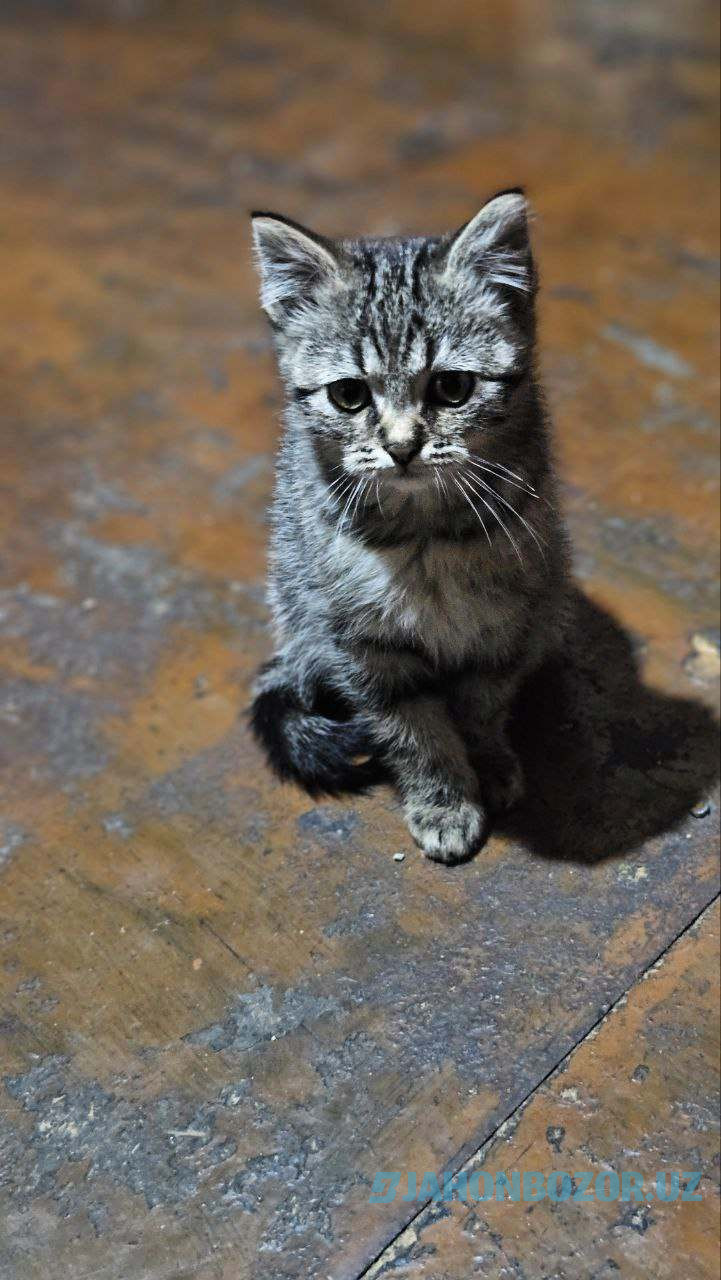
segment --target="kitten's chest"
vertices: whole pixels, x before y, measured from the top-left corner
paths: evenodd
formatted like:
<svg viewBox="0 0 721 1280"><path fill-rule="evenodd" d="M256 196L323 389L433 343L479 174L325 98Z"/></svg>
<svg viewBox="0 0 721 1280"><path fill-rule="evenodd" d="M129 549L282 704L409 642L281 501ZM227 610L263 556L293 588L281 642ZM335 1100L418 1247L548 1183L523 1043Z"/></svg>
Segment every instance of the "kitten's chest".
<svg viewBox="0 0 721 1280"><path fill-rule="evenodd" d="M422 548L387 552L360 547L346 548L342 576L345 587L347 615L350 626L385 641L421 645L436 657L457 661L477 648L482 637L485 647L495 648L494 635L509 624L509 600L490 582L488 568L472 545L452 543L438 540Z"/></svg>

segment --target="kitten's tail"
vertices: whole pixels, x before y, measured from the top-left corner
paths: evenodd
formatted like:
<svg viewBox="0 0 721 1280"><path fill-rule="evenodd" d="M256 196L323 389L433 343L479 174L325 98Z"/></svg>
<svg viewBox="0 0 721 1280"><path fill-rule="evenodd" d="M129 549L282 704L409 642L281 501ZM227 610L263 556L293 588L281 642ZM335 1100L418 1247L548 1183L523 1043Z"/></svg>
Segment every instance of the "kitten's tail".
<svg viewBox="0 0 721 1280"><path fill-rule="evenodd" d="M313 796L364 792L384 779L381 763L373 754L374 749L368 725L362 716L353 713L343 698L326 687L318 687L312 708L304 707L291 685L283 681L282 672L271 662L262 671L250 713L251 728L260 745L264 748L271 766L282 781L294 781Z"/></svg>

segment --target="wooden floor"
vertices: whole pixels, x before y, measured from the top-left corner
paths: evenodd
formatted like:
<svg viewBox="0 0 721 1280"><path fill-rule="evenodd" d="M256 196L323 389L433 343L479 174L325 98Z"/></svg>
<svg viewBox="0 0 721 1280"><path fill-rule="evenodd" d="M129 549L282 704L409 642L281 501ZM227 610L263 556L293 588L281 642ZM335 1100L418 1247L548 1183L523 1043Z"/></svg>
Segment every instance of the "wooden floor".
<svg viewBox="0 0 721 1280"><path fill-rule="evenodd" d="M718 834L716 701L718 696L718 144L716 3L595 0L397 0L390 4L89 2L7 4L0 19L0 362L4 374L0 426L0 1275L3 1280L397 1280L718 1277ZM531 801L471 864L451 870L426 862L411 846L391 794L320 806L270 780L242 718L253 670L269 652L263 592L266 522L280 398L249 259L247 209L273 207L329 232L441 231L467 218L489 192L523 182L531 192L543 282L542 355L576 556L579 625L567 666L530 689L516 732L531 782ZM375 1171L453 1171L700 1171L700 1202L369 1203Z"/></svg>

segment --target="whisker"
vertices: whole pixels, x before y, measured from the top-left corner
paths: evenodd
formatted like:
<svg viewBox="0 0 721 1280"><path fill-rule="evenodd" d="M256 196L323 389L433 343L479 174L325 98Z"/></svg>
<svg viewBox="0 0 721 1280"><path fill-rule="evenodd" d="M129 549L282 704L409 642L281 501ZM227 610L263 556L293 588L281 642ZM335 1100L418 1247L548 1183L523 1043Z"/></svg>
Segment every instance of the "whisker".
<svg viewBox="0 0 721 1280"><path fill-rule="evenodd" d="M499 475L491 465L485 464L475 460L469 457L467 460L470 465L489 474L494 475L503 480L510 485L523 491L535 498L539 496L535 490L527 484L523 482L517 482L505 476Z"/></svg>
<svg viewBox="0 0 721 1280"><path fill-rule="evenodd" d="M375 481L375 485L376 501L380 512L382 517L384 514L380 496L379 479L376 475Z"/></svg>
<svg viewBox="0 0 721 1280"><path fill-rule="evenodd" d="M542 546L539 542L535 533L528 523L520 513L516 511L516 507L511 507L511 503L506 501L506 499L501 497L501 494L496 493L496 489L490 488L490 485L485 484L485 480L480 480L478 476L474 476L474 480L479 484L482 484L484 489L488 493L499 502L503 502L503 506L508 507L508 511L512 512L512 515L517 516L521 522L528 530L530 535L533 539L544 559L547 559L544 555ZM478 496L483 503L485 500L471 482L470 476L466 476L466 483L471 485L471 488L475 494L478 494ZM505 525L495 508L493 514L500 525L505 529ZM517 553L517 548L514 539L511 539L514 543ZM507 538L511 538L510 533Z"/></svg>
<svg viewBox="0 0 721 1280"><path fill-rule="evenodd" d="M350 514L349 519L352 522L356 515L361 504L364 500L366 491L370 484L368 479L361 480L361 487L357 495Z"/></svg>
<svg viewBox="0 0 721 1280"><path fill-rule="evenodd" d="M470 486L471 490L484 504L500 526L506 535L522 567L525 567L523 557L518 545L497 510L483 497L482 493L474 488L468 475L464 475L465 482ZM494 490L487 489L496 497Z"/></svg>
<svg viewBox="0 0 721 1280"><path fill-rule="evenodd" d="M469 496L457 477L453 475L452 479L467 502L476 517L479 521L490 546L492 546L492 542L487 528L475 505Z"/></svg>
<svg viewBox="0 0 721 1280"><path fill-rule="evenodd" d="M479 499L494 518L506 535L522 565L523 563L523 558L517 543L494 507L487 501L483 495L472 483L471 477L464 473L460 478L463 484L465 489Z"/></svg>
<svg viewBox="0 0 721 1280"><path fill-rule="evenodd" d="M346 502L340 517L337 528L336 537L342 532L347 513L358 489L363 481L358 480L357 484L351 483L350 495ZM346 490L343 496L345 497Z"/></svg>
<svg viewBox="0 0 721 1280"><path fill-rule="evenodd" d="M348 524L351 524L354 516L354 511L357 501L364 483L362 476L358 481L354 490L347 512L347 520Z"/></svg>
<svg viewBox="0 0 721 1280"><path fill-rule="evenodd" d="M499 478L505 478L510 475L523 482L527 487L527 492L544 503L550 510L555 510L555 505L544 495L538 493L534 486L531 485L529 481L523 481L522 477L511 471L501 463L494 462L492 463L485 459L482 459L486 466L497 469L505 474ZM506 481L510 484L510 480Z"/></svg>
<svg viewBox="0 0 721 1280"><path fill-rule="evenodd" d="M332 482L332 484L327 487L326 491L327 495L331 495L334 490L342 486L344 480L349 479L346 475L342 475Z"/></svg>
<svg viewBox="0 0 721 1280"><path fill-rule="evenodd" d="M516 480L526 485L535 493L535 488L522 476L501 463L496 461L492 461L482 457L478 454L474 454L473 457L487 466L493 468L497 469Z"/></svg>
<svg viewBox="0 0 721 1280"><path fill-rule="evenodd" d="M479 483L509 510L518 518L530 534L537 546L543 558L545 559L545 554L537 533L525 518L504 498L489 486L479 477L473 477Z"/></svg>
<svg viewBox="0 0 721 1280"><path fill-rule="evenodd" d="M446 505L448 505L448 495L445 483L440 474L438 467L433 467L435 483L439 498L442 498Z"/></svg>
<svg viewBox="0 0 721 1280"><path fill-rule="evenodd" d="M346 481L346 484L343 486L334 494L332 496L337 506L340 506L343 502L346 496L352 488L354 483L353 478L349 477Z"/></svg>

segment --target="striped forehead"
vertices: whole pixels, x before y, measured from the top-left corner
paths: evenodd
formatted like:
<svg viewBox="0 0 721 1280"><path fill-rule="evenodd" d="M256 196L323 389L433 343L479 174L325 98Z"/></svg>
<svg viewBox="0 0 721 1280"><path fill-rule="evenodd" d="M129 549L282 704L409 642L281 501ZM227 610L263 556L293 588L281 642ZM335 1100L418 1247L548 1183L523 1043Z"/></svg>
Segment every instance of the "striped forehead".
<svg viewBox="0 0 721 1280"><path fill-rule="evenodd" d="M365 246L363 256L355 263L366 281L359 317L358 352L362 372L369 377L396 372L412 376L429 367L432 361L433 345L429 330L428 297L425 280L429 242L408 240L403 242L381 242Z"/></svg>
<svg viewBox="0 0 721 1280"><path fill-rule="evenodd" d="M373 379L396 373L412 377L432 366L432 341L427 330L409 323L395 331L394 342L385 343L373 331L362 333L356 348L359 371L366 377Z"/></svg>
<svg viewBox="0 0 721 1280"><path fill-rule="evenodd" d="M362 328L359 347L359 367L365 376L387 376L411 379L419 373L432 368L460 368L503 376L515 368L519 354L516 343L510 339L503 306L496 292L482 284L471 296L454 297L450 304L441 284L429 268L430 252L435 242L425 240L382 244L383 252L377 256L368 255L362 265L368 281L362 316Z"/></svg>
<svg viewBox="0 0 721 1280"><path fill-rule="evenodd" d="M494 293L481 287L472 297L448 297L428 263L435 241L419 240L345 242L351 265L349 289L338 308L328 307L310 323L304 323L300 338L285 350L285 367L296 386L320 386L342 378L361 377L380 384L395 397L405 394L405 389L423 372L435 368L458 368L504 374L516 365L516 346L504 336L503 312Z"/></svg>

